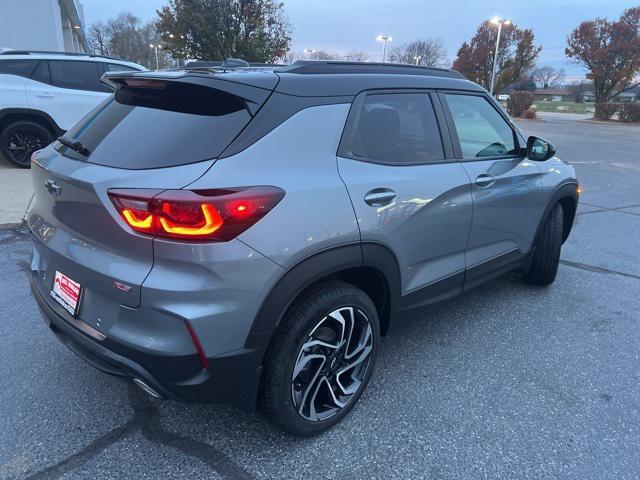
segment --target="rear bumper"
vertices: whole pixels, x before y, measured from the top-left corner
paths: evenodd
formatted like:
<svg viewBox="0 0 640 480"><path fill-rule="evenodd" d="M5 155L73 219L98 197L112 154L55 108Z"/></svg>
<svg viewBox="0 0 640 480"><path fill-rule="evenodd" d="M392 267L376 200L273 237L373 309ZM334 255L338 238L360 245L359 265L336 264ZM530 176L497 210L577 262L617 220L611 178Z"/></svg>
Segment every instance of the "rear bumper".
<svg viewBox="0 0 640 480"><path fill-rule="evenodd" d="M32 275L30 279L31 290L45 320L53 332L63 344L93 366L110 374L139 379L163 397L190 403L230 403L248 410L254 409L262 368L262 350L250 350L246 349L223 356L208 358L209 367L205 369L201 368L197 355L176 356L166 355L151 355L145 352L117 342L108 337L101 340L95 339L72 324L55 311L36 286Z"/></svg>

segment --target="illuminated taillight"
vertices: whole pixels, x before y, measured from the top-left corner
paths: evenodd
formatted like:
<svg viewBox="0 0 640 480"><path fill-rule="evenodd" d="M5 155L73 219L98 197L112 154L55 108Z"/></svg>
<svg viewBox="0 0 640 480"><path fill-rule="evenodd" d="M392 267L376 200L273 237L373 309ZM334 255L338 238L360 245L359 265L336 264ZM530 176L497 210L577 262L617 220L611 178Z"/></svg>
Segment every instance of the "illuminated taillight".
<svg viewBox="0 0 640 480"><path fill-rule="evenodd" d="M183 239L218 241L227 241L242 233L270 211L284 197L284 191L275 187L252 187L194 191L184 190L165 190L125 189L109 190L108 194L123 219L129 227L136 231L156 236Z"/></svg>

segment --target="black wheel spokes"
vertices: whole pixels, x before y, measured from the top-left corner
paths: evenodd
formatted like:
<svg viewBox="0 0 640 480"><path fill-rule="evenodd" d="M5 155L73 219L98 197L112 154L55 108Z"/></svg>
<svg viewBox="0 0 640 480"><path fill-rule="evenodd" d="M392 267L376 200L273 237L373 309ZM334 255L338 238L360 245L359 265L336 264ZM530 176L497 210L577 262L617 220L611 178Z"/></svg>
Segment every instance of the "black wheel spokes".
<svg viewBox="0 0 640 480"><path fill-rule="evenodd" d="M15 161L22 163L27 163L32 153L37 150L43 148L44 144L44 139L39 135L35 133L26 131L16 132L8 138L8 149L11 153Z"/></svg>
<svg viewBox="0 0 640 480"><path fill-rule="evenodd" d="M332 312L322 319L311 332L307 340L302 346L297 358L292 378L292 396L294 405L301 416L310 421L321 421L331 417L348 404L361 385L367 371L373 346L373 336L369 320L362 310L352 307L343 307Z"/></svg>

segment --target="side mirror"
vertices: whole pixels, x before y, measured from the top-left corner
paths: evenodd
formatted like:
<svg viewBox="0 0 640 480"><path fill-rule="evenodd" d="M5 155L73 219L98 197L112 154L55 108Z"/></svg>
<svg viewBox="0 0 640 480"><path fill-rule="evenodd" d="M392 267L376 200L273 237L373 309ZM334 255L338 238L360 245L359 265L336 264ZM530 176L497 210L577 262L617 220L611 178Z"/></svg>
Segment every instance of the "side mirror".
<svg viewBox="0 0 640 480"><path fill-rule="evenodd" d="M556 151L554 145L541 138L533 136L529 136L527 142L526 153L526 157L531 160L536 161L543 161L547 160L555 155Z"/></svg>

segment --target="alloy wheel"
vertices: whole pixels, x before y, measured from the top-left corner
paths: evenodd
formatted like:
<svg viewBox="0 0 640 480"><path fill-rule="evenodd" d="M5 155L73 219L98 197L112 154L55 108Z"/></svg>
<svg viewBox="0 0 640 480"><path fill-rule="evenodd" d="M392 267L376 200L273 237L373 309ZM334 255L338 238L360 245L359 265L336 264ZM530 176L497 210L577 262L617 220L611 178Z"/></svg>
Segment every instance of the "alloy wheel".
<svg viewBox="0 0 640 480"><path fill-rule="evenodd" d="M41 133L30 129L25 129L23 130L16 130L11 133L7 140L7 148L9 155L11 155L14 163L27 166L30 162L31 154L37 150L44 148L48 143L48 142Z"/></svg>
<svg viewBox="0 0 640 480"><path fill-rule="evenodd" d="M309 421L318 422L332 417L349 404L361 386L368 370L373 349L373 333L370 320L363 311L355 307L347 306L334 310L323 318L312 330L299 351L294 368L291 383L291 392L294 406L299 415Z"/></svg>

